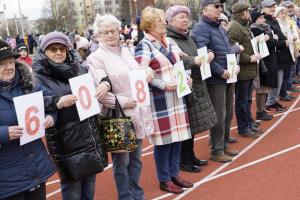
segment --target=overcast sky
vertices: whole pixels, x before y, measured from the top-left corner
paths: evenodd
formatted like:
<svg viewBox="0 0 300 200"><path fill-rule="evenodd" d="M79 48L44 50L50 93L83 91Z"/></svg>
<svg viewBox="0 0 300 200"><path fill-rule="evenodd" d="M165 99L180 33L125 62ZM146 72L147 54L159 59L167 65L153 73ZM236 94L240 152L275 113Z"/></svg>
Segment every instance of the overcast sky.
<svg viewBox="0 0 300 200"><path fill-rule="evenodd" d="M28 19L31 20L37 19L41 16L43 5L45 0L20 0L20 2L22 14L30 18ZM6 6L6 14L8 18L12 18L16 14L18 18L20 15L19 13L18 0L0 0L0 11L3 11L3 4L7 5Z"/></svg>

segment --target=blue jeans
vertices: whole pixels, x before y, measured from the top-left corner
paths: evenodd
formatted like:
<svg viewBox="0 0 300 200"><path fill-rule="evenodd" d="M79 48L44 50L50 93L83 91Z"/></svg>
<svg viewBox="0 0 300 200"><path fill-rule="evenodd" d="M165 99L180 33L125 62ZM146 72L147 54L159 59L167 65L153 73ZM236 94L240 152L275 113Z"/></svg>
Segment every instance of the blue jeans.
<svg viewBox="0 0 300 200"><path fill-rule="evenodd" d="M142 141L140 138L138 141L138 148L132 152L126 153L112 153L113 169L114 177L118 194L118 200L144 200L144 194L143 190L139 185L140 176L142 168L141 156L142 150Z"/></svg>
<svg viewBox="0 0 300 200"><path fill-rule="evenodd" d="M253 121L251 112L252 98L252 85L253 81L252 79L250 80L240 80L236 82L235 87L235 111L237 120L238 130L239 134L243 134L249 131L249 128L253 127L252 126L252 121Z"/></svg>
<svg viewBox="0 0 300 200"><path fill-rule="evenodd" d="M61 184L62 196L63 200L93 200L94 196L95 186L96 175L93 175L86 178L76 181L72 182L68 182Z"/></svg>
<svg viewBox="0 0 300 200"><path fill-rule="evenodd" d="M171 180L171 177L176 177L179 173L179 165L181 149L181 142L174 142L174 143L163 145L155 145L154 148L154 156L156 167L157 175L160 182L166 182Z"/></svg>

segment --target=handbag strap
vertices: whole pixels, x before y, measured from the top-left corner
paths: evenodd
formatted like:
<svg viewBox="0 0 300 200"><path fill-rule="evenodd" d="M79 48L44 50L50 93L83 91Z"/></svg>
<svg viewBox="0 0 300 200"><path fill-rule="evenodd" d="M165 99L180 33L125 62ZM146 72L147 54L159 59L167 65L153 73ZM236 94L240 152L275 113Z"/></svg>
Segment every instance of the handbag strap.
<svg viewBox="0 0 300 200"><path fill-rule="evenodd" d="M116 96L115 98L115 111L114 109L115 113L115 116L118 117L126 117L126 116Z"/></svg>

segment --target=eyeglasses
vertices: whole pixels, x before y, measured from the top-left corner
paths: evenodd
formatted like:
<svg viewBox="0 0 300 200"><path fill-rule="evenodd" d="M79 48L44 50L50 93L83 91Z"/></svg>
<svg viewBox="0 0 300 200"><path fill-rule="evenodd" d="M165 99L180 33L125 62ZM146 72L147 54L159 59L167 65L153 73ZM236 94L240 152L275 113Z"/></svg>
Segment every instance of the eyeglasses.
<svg viewBox="0 0 300 200"><path fill-rule="evenodd" d="M112 30L100 32L100 34L106 35L110 35L108 34L111 33L113 35L119 32L117 31L119 30L115 29L113 30Z"/></svg>
<svg viewBox="0 0 300 200"><path fill-rule="evenodd" d="M223 5L221 4L214 4L214 7L217 9L221 8L222 9L223 9Z"/></svg>
<svg viewBox="0 0 300 200"><path fill-rule="evenodd" d="M49 50L51 53L57 53L58 49L61 53L66 53L67 49L65 46L51 46L49 47L45 50Z"/></svg>

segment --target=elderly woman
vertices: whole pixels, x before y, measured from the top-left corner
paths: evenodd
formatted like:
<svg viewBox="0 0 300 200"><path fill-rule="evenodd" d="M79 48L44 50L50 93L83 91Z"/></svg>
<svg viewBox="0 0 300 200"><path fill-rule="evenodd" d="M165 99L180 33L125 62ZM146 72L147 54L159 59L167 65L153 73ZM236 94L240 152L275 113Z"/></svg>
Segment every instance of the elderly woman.
<svg viewBox="0 0 300 200"><path fill-rule="evenodd" d="M183 58L184 65L186 70L191 70L191 77L193 80L193 92L188 97L188 110L191 132L193 135L191 139L186 140L181 143L181 151L180 168L185 171L192 172L200 172L200 167L207 164L207 160L200 160L196 158L193 148L194 146L194 135L209 129L216 123L216 115L208 93L205 81L202 81L201 75L199 67L201 64L201 60L200 56L197 56L197 47L194 41L189 35L188 29L190 10L184 6L175 5L167 9L165 16L168 23L167 28L167 36L172 39L185 54ZM214 58L214 53L208 52L210 61Z"/></svg>
<svg viewBox="0 0 300 200"><path fill-rule="evenodd" d="M192 138L191 134L186 103L184 98L178 98L176 91L177 86L175 82L176 77L173 68L175 63L179 62L179 54L172 51L173 46L166 42L166 21L162 10L151 7L148 7L143 10L141 17L141 28L146 34L136 48L135 57L141 66L150 66L155 72L158 79L153 83L151 83L151 89L150 94L151 98L151 107L154 125L154 134L150 136L150 142L154 144L154 155L156 166L157 174L160 184L160 189L172 193L183 193L182 187L186 188L194 186L193 184L183 179L179 176L179 165L181 146L181 141ZM188 81L190 86L192 81L189 77Z"/></svg>
<svg viewBox="0 0 300 200"><path fill-rule="evenodd" d="M144 194L143 189L139 186L139 182L142 166L141 160L142 144L142 140L145 136L153 133L153 125L151 115L150 107L137 107L137 103L132 96L128 74L131 70L141 69L141 68L127 48L122 47L119 43L119 31L122 23L113 15L98 16L95 18L94 27L95 34L99 42L99 48L87 58L87 64L90 72L94 78L95 84L98 85L103 78L108 76L112 84L112 92L109 92L102 100L104 107L115 108L115 99L117 98L125 114L133 120L136 131L138 142L138 148L131 152L119 153L112 153L113 171L118 194L118 199L122 200L133 199L144 199ZM153 76L154 74L150 68L145 68L149 81Z"/></svg>
<svg viewBox="0 0 300 200"><path fill-rule="evenodd" d="M96 117L91 117L82 121L80 121L75 104L77 97L71 94L71 89L69 83L69 79L77 76L86 73L85 69L77 62L73 51L69 50L69 38L60 32L51 32L45 36L33 60L33 70L36 83L39 83L51 91L56 103L55 108L57 115L57 119L54 128L46 132L48 149L58 169L61 180L62 198L65 200L73 199L71 200L93 199L94 194L96 173L102 172L107 164L106 153L103 151L99 137L99 131ZM107 92L110 86L108 80L104 80L97 88L97 96L99 97Z"/></svg>
<svg viewBox="0 0 300 200"><path fill-rule="evenodd" d="M11 200L41 200L46 199L46 188L45 183L49 177L53 175L55 171L54 166L50 159L41 139L36 140L21 146L20 145L20 137L22 136L24 127L18 126L18 122L14 105L13 98L22 95L28 94L38 90L38 88L32 84L32 79L29 71L27 67L20 63L16 62L16 58L20 56L14 53L7 43L0 41L0 199ZM52 117L46 116L44 127L47 128L53 126L54 122ZM45 101L45 105L49 105L50 101ZM45 99L51 100L51 97L45 97Z"/></svg>

